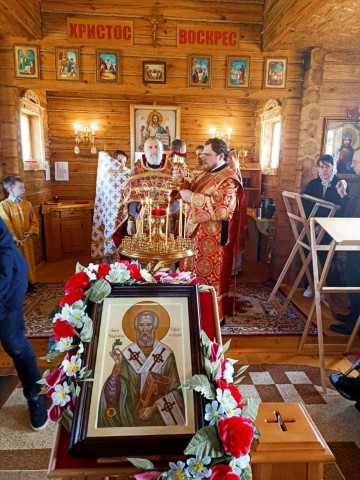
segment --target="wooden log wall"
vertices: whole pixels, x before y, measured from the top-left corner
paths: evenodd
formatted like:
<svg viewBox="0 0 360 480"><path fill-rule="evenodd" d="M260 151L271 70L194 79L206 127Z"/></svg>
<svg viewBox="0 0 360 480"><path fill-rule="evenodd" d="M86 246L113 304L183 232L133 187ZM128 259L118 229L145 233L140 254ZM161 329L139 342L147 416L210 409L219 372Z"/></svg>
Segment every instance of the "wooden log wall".
<svg viewBox="0 0 360 480"><path fill-rule="evenodd" d="M0 48L1 69L0 86L15 91L31 88L46 102L48 114L48 143L47 158L51 163L51 191L44 179L44 172L24 172L47 198L53 195L71 199L94 199L97 157L90 154L90 148L80 144L81 155L74 155L73 122L97 124L96 145L99 151L106 145L108 152L118 148L130 151L130 104L172 105L181 107L181 136L188 145L190 166L195 163L193 152L197 144L202 143L208 138L212 127L223 129L232 128L231 147L249 149L255 144L258 153L260 133L258 116L267 100L276 97L283 105L283 123L280 168L275 176L265 176L264 187L266 195L275 199L279 216L277 223L276 257L274 265L275 278L287 257L293 237L283 211L280 189L300 189L303 170L304 145L298 150L299 134L307 136L300 127L303 110L308 100L303 100L303 74L304 50L279 50L265 53L261 51L261 32L263 24L263 2L246 0L241 3L181 0L175 3L151 0L147 2L126 0L109 2L97 0L91 2L43 0L41 4L43 37L39 40L27 40L21 37L5 37ZM189 55L194 54L193 50L176 48L176 26L193 24L204 26L238 26L240 30L238 56L250 56L250 88L227 89L225 84L226 72L226 56L234 53L210 49L202 54L212 55L213 68L211 88L189 87ZM134 21L134 46L118 47L121 52L121 84L96 83L96 46L80 42L68 42L66 27L67 18L71 16L89 18L99 17ZM320 107L319 124L326 115L344 115L346 108L359 105L359 68L360 62L356 56L330 53L325 57L324 76L318 100ZM15 79L14 68L13 44L25 44L39 45L40 53L40 79ZM55 63L55 48L74 46L80 49L81 82L56 80ZM265 56L289 58L286 90L263 89L263 70ZM167 73L166 84L147 85L142 82L142 60L166 61ZM18 132L15 128L13 156L4 155L4 139L1 145L3 174L8 174L16 166L21 173ZM69 161L70 182L55 182L53 167L55 161ZM153 45L152 26L148 19L154 15L161 19L156 30L157 44ZM318 127L315 136L317 154L321 151L322 128ZM1 116L1 131L8 120ZM17 111L16 101L7 108ZM309 136L314 135L309 128Z"/></svg>

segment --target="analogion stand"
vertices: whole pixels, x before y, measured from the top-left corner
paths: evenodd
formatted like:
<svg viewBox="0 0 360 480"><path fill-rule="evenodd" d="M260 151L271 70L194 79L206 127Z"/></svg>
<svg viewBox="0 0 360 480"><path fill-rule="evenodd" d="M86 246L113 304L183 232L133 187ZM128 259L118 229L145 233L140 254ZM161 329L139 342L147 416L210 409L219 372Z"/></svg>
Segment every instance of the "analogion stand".
<svg viewBox="0 0 360 480"><path fill-rule="evenodd" d="M330 450L304 406L299 403L261 403L255 423L261 435L258 442L251 452L251 461L253 476L253 480L323 480L323 464L336 461Z"/></svg>

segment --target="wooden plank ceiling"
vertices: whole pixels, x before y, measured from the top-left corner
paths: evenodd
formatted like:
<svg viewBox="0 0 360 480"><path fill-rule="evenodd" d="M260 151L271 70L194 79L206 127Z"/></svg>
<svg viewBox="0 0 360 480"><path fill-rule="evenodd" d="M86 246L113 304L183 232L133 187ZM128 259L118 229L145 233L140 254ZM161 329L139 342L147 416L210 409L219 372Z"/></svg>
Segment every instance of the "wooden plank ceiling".
<svg viewBox="0 0 360 480"><path fill-rule="evenodd" d="M262 47L264 51L287 50L297 50L315 46L324 48L329 51L360 52L360 37L359 33L360 17L360 0L222 0L197 0L193 2L185 2L193 8L201 8L206 9L206 4L217 4L218 20L224 19L223 5L228 4L232 9L251 13L253 8L262 5L264 9L264 15L262 41ZM64 8L61 2L48 0L43 2L39 0L0 0L0 39L9 36L22 36L30 40L42 38L41 19L39 13L43 5L60 11ZM76 11L78 6L82 11L104 11L104 6L121 5L121 0L114 0L107 2L100 0L74 1L72 11ZM249 22L249 17L244 14L244 23ZM153 2L155 7L158 2Z"/></svg>

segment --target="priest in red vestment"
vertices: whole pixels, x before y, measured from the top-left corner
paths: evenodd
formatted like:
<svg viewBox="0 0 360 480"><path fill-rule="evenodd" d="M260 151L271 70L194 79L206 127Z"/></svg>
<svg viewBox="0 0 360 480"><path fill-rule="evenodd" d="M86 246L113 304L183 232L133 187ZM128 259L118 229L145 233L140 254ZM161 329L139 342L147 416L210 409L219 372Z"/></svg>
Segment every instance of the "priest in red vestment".
<svg viewBox="0 0 360 480"><path fill-rule="evenodd" d="M217 293L220 320L226 315L231 314L232 303L228 297L233 259L237 255L243 235L241 235L244 224L244 194L239 177L227 164L230 153L226 142L218 138L212 138L207 141L201 155L203 162L202 166L204 171L195 178L191 185L191 189L180 190L180 195L184 201L189 203L189 213L186 228L187 236L193 240L195 253L194 260L194 268L202 283L214 286Z"/></svg>
<svg viewBox="0 0 360 480"><path fill-rule="evenodd" d="M132 236L136 231L135 223L136 219L141 213L141 208L142 202L149 201L157 208L166 209L169 204L174 183L174 170L171 158L166 156L163 151L163 146L159 139L155 137L149 137L144 144L144 154L137 162L131 172L130 177L121 194L118 214L113 237L116 246L119 247L125 235Z"/></svg>

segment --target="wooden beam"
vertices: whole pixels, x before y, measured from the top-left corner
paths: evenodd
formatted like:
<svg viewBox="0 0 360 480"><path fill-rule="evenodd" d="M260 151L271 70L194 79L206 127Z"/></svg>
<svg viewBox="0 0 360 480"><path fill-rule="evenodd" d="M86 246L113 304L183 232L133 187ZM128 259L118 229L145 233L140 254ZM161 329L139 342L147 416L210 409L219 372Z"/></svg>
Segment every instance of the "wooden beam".
<svg viewBox="0 0 360 480"><path fill-rule="evenodd" d="M317 0L273 0L268 3L264 13L264 25L262 35L262 47L263 51L277 50L286 49L286 39L292 32L301 31L303 27L318 8L320 2Z"/></svg>
<svg viewBox="0 0 360 480"><path fill-rule="evenodd" d="M10 32L11 36L15 36L24 37L30 40L38 40L42 38L41 13L40 0L0 0L0 10L2 19L5 19L6 27L6 35ZM1 25L5 22L0 22Z"/></svg>

